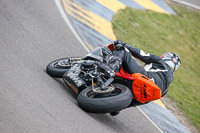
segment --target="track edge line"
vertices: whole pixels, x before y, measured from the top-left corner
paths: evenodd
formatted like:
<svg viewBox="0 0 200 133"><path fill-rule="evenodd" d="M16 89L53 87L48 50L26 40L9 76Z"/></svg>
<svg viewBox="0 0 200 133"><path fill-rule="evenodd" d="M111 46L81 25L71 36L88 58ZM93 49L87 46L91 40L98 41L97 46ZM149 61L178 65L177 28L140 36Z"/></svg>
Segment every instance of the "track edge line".
<svg viewBox="0 0 200 133"><path fill-rule="evenodd" d="M57 6L57 7L61 14L66 23L72 32L81 44L87 52L90 52L89 48L87 47L79 36L78 34L70 22L65 12L64 11L63 7L61 3L61 0L55 0L55 2Z"/></svg>

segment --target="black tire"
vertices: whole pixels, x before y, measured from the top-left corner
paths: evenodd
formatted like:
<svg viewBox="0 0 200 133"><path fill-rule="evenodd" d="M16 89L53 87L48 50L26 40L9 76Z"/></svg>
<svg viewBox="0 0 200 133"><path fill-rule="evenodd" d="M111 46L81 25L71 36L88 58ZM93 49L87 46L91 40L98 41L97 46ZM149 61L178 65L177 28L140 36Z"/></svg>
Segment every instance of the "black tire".
<svg viewBox="0 0 200 133"><path fill-rule="evenodd" d="M53 61L47 65L46 70L46 71L50 76L58 78L62 78L63 75L66 71L70 69L70 66L67 67L63 67L58 65L57 66L58 62L66 60L72 57L66 57L68 58L64 58ZM77 59L81 57L73 57L74 59L78 58Z"/></svg>
<svg viewBox="0 0 200 133"><path fill-rule="evenodd" d="M80 92L80 93L78 96L77 100L80 107L87 112L94 113L107 113L119 111L125 108L131 103L132 99L132 92L126 86L119 84L113 84L114 88L115 86L115 90L110 96L102 97L96 97L91 98L90 93L92 93L92 91L91 87L89 87ZM112 96L111 95L115 93L117 94ZM118 91L118 93L114 92L117 91Z"/></svg>

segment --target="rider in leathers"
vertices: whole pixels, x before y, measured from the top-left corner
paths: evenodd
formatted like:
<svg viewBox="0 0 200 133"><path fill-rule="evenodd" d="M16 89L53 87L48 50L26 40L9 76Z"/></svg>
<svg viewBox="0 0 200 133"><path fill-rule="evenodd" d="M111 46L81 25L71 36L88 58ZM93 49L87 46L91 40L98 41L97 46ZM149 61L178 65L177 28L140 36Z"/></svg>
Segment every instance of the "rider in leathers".
<svg viewBox="0 0 200 133"><path fill-rule="evenodd" d="M153 81L161 90L161 96L163 97L168 91L169 86L172 81L174 77L174 73L179 67L181 63L181 61L179 57L176 53L171 52L167 52L160 56L155 55L147 53L146 53L142 50L129 45L119 40L115 40L117 41L114 41L115 49L113 52L116 56L122 60L122 65L124 70L130 74L137 73L143 74L144 75ZM133 100L129 107L138 105L142 105L141 104L135 100ZM146 63L144 67L139 64L135 59L136 57L145 63ZM119 111L115 112L109 113L113 116L119 114Z"/></svg>
<svg viewBox="0 0 200 133"><path fill-rule="evenodd" d="M179 57L177 54L170 52L164 53L161 57L159 56L147 53L146 53L140 49L134 47L122 42L123 41L117 40L114 43L115 46L118 47L114 53L117 57L120 57L122 61L122 65L125 71L131 74L136 73L140 73L144 75L153 81L161 90L162 97L167 93L169 86L172 81L174 77L174 73L179 67L181 62ZM144 67L139 64L138 63L135 59L136 57L145 63L147 64Z"/></svg>

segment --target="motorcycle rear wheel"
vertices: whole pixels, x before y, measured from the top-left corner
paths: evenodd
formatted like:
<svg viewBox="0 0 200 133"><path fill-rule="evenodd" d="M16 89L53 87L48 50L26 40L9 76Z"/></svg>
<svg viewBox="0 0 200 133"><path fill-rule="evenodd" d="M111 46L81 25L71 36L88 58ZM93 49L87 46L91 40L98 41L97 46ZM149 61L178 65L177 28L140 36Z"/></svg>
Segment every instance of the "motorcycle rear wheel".
<svg viewBox="0 0 200 133"><path fill-rule="evenodd" d="M79 60L82 58L80 57L68 57L66 58L58 59L54 61L53 61L47 65L46 70L47 73L51 76L57 78L62 78L63 74L71 68L73 62L69 62L69 59Z"/></svg>
<svg viewBox="0 0 200 133"><path fill-rule="evenodd" d="M113 84L114 88L115 86L115 91L111 92L110 94L104 95L97 95L92 91L91 87L89 87L80 92L80 93L78 96L77 100L80 107L87 112L94 113L107 113L119 111L125 108L131 103L132 99L132 92L126 86L119 84Z"/></svg>

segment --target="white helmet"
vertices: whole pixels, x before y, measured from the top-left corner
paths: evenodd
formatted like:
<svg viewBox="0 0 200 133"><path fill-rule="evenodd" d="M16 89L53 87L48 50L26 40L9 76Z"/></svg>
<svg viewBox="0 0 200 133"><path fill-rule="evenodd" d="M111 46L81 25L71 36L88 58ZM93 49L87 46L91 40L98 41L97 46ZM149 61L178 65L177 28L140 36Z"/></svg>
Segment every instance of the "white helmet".
<svg viewBox="0 0 200 133"><path fill-rule="evenodd" d="M174 72L180 67L181 61L179 56L178 55L178 54L171 52L167 52L162 55L161 56L162 60L172 68L173 72Z"/></svg>

